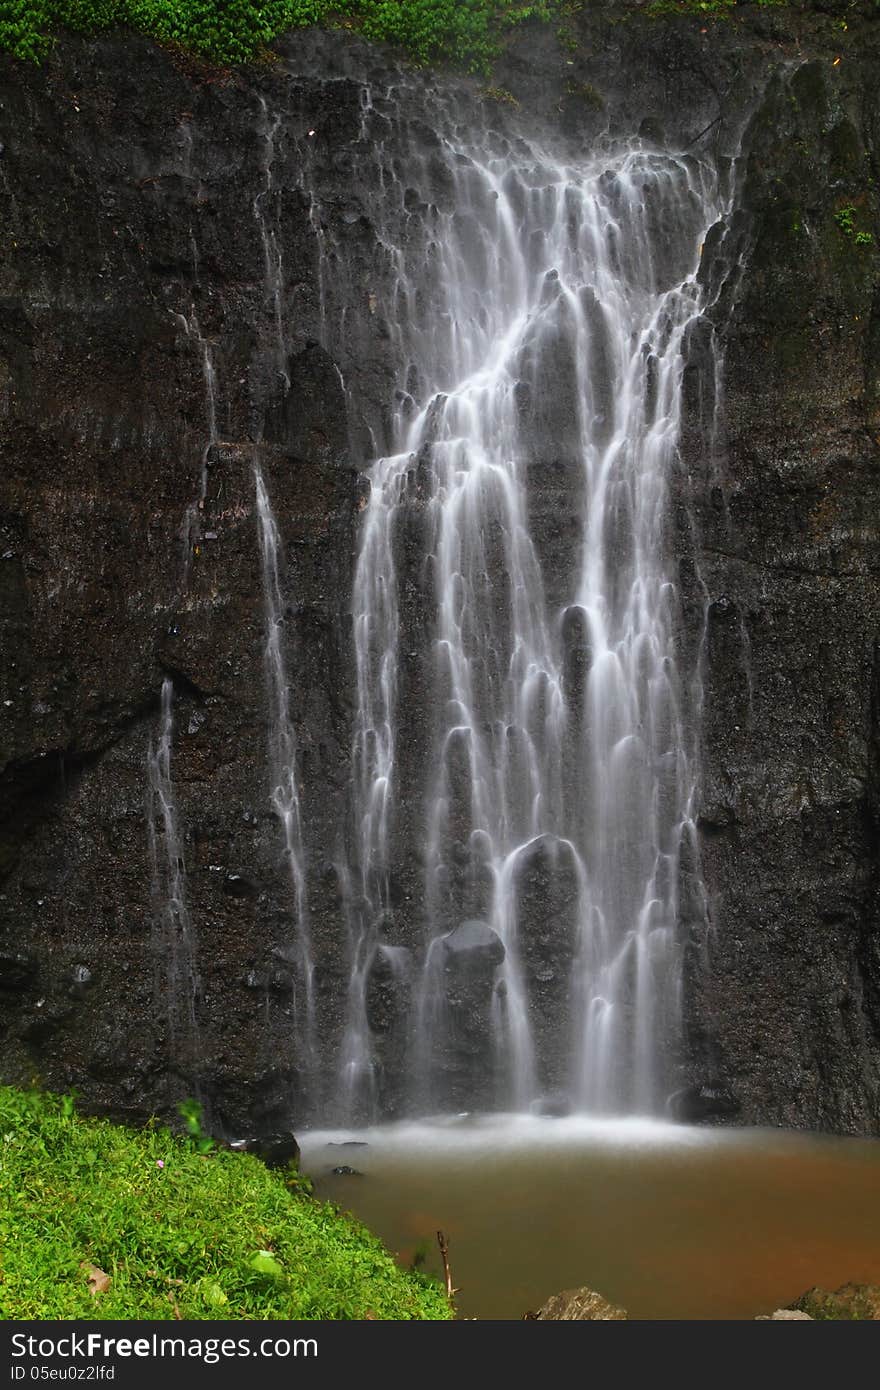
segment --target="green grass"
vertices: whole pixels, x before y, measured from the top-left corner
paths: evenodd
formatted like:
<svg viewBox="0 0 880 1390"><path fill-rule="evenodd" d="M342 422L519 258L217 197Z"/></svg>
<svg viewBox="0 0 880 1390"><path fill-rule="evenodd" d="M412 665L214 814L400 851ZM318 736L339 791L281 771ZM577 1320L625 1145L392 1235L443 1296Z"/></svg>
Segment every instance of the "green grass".
<svg viewBox="0 0 880 1390"><path fill-rule="evenodd" d="M7 1319L445 1319L451 1315L440 1285L398 1267L376 1237L332 1206L312 1198L300 1183L271 1171L253 1156L220 1151L205 1155L194 1144L157 1125L133 1132L105 1121L78 1117L69 1099L0 1087L0 1317ZM86 1261L110 1275L109 1289L98 1296L88 1291Z"/></svg>
<svg viewBox="0 0 880 1390"><path fill-rule="evenodd" d="M39 61L50 45L51 36L61 27L92 35L118 25L135 28L163 42L175 44L223 64L246 62L281 32L313 24L342 25L360 30L368 39L391 42L407 51L419 63L445 59L475 71L485 71L498 51L503 31L528 19L549 19L558 11L558 0L525 3L521 0L0 0L0 46L19 58Z"/></svg>

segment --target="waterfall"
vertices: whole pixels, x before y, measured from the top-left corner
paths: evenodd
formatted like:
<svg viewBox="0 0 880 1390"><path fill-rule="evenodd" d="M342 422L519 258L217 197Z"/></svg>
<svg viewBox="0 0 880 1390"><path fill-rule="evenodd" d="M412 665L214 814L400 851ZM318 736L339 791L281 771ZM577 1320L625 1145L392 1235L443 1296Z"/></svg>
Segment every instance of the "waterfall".
<svg viewBox="0 0 880 1390"><path fill-rule="evenodd" d="M260 96L263 153L262 160L263 186L254 198L253 211L259 232L264 257L266 297L271 307L277 357L277 371L286 391L290 384L287 372L287 355L283 319L283 276L282 253L278 235L267 219L267 203L271 207L275 191L273 171L276 137L281 124L281 117L277 114L270 120L266 99Z"/></svg>
<svg viewBox="0 0 880 1390"><path fill-rule="evenodd" d="M657 1112L665 1104L679 1027L681 960L678 920L679 846L693 834L694 758L687 685L676 654L677 599L667 547L667 494L680 429L685 338L705 306L698 273L704 237L725 211L724 193L709 165L640 144L566 163L524 139L487 132L479 145L447 115L432 150L383 165L377 214L385 288L377 293L399 363L390 451L369 466L370 494L361 527L353 601L356 684L350 854L344 876L350 949L347 1014L339 1061L339 1087L349 1120L380 1112L386 1036L370 1026L371 990L398 991L396 1055L405 1059L409 1109L534 1106L555 1101L591 1112ZM419 901L401 935L393 881L401 860L418 858ZM416 667L429 722L414 734L401 692ZM540 485L559 503L543 516L536 500Z"/></svg>
<svg viewBox="0 0 880 1390"><path fill-rule="evenodd" d="M167 677L162 684L158 738L149 742L147 760L148 794L147 815L155 921L154 946L156 957L155 997L164 1001L168 1030L168 1052L170 1067L184 1081L188 1095L199 1096L199 1043L196 1010L199 987L196 963L196 941L187 901L186 866L171 769L174 726L173 707L173 682Z"/></svg>
<svg viewBox="0 0 880 1390"><path fill-rule="evenodd" d="M290 685L284 651L285 609L279 573L280 537L259 464L254 467L256 507L259 534L266 629L264 660L269 722L270 801L282 830L284 860L292 888L293 928L290 945L282 951L294 974L294 1047L297 1064L303 1083L314 1068L316 1054L315 1039L314 971L309 925L302 822L296 767L297 746L290 705Z"/></svg>
<svg viewBox="0 0 880 1390"><path fill-rule="evenodd" d="M213 447L218 442L217 407L217 380L210 343L202 334L194 306L188 319L183 314L174 314L174 318L182 327L187 337L194 341L199 351L205 394L206 440L202 451L197 498L186 508L181 532L183 559L183 585L188 581L194 548L201 536L201 521L207 494L209 458Z"/></svg>

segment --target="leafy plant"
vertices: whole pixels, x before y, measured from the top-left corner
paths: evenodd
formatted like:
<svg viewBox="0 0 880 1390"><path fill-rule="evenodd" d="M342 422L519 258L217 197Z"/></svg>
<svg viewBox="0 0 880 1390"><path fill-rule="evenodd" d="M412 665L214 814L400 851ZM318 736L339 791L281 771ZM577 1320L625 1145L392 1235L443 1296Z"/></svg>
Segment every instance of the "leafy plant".
<svg viewBox="0 0 880 1390"><path fill-rule="evenodd" d="M274 1278L283 1277L284 1270L280 1263L275 1259L271 1252L264 1250L260 1250L249 1261L249 1267L258 1274Z"/></svg>
<svg viewBox="0 0 880 1390"><path fill-rule="evenodd" d="M874 238L872 233L864 229L857 229L858 208L853 204L848 204L839 208L834 214L834 219L842 233L847 237L853 240L854 244L860 246L867 246L873 244Z"/></svg>
<svg viewBox="0 0 880 1390"><path fill-rule="evenodd" d="M847 205L837 210L834 215L835 220L843 233L848 236L853 235L855 227L855 220L856 210L853 205Z"/></svg>
<svg viewBox="0 0 880 1390"><path fill-rule="evenodd" d="M183 1119L186 1132L192 1142L197 1154L209 1154L215 1147L215 1141L203 1131L203 1113L201 1104L193 1099L186 1099L178 1105L178 1112Z"/></svg>

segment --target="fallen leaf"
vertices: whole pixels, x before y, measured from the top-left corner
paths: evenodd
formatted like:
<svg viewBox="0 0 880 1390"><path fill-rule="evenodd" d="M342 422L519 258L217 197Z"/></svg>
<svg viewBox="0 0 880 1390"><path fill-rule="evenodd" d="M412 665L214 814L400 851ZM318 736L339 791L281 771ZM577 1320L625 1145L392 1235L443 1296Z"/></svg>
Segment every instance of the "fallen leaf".
<svg viewBox="0 0 880 1390"><path fill-rule="evenodd" d="M105 1271L85 1260L80 1266L86 1273L89 1289L93 1296L106 1292L111 1283L111 1278Z"/></svg>

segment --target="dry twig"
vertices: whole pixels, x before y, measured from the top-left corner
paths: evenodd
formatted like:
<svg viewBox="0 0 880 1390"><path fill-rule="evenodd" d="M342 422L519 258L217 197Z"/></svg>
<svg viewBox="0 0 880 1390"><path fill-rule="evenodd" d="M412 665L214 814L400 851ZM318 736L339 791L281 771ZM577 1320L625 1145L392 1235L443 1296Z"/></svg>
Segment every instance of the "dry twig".
<svg viewBox="0 0 880 1390"><path fill-rule="evenodd" d="M443 1265L446 1295L450 1305L454 1305L454 1297L460 1290L453 1286L451 1271L449 1261L449 1250L447 1238L442 1230L438 1230L436 1235Z"/></svg>

